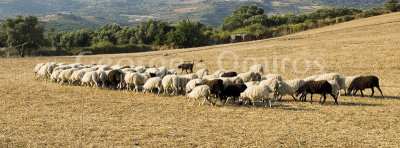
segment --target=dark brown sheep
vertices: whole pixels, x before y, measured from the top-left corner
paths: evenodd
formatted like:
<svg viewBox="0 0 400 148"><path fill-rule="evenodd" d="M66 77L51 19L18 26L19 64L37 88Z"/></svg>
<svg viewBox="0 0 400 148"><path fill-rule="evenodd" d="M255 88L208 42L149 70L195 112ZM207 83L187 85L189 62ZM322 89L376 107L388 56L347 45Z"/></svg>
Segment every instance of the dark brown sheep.
<svg viewBox="0 0 400 148"><path fill-rule="evenodd" d="M237 76L237 73L233 71L229 71L231 72L227 72L221 75L221 77L233 77Z"/></svg>
<svg viewBox="0 0 400 148"><path fill-rule="evenodd" d="M370 75L372 76L361 76L353 80L348 89L349 95L354 89L353 97L357 92L359 89L361 93L362 98L363 96L364 98L363 90L369 88L371 88L372 92L371 97L373 97L374 93L374 87L377 87L380 92L382 96L383 99L384 97L379 85L379 80L376 76Z"/></svg>
<svg viewBox="0 0 400 148"><path fill-rule="evenodd" d="M217 98L219 98L221 93L223 90L224 89L223 80L219 79L215 79L211 80L206 80L199 84L196 85L206 85L210 87L211 93L212 94L216 95Z"/></svg>
<svg viewBox="0 0 400 148"><path fill-rule="evenodd" d="M247 88L248 87L244 84L234 84L227 86L221 93L221 97L220 95L221 100L225 100L225 103L229 101L228 98L229 97L233 97L234 103L236 100L236 98L240 97L240 93L244 92Z"/></svg>
<svg viewBox="0 0 400 148"><path fill-rule="evenodd" d="M193 73L193 70L194 62L192 63L184 63L178 66L179 69L181 69L181 74L183 71L184 70L185 70L187 74L189 69L190 73Z"/></svg>
<svg viewBox="0 0 400 148"><path fill-rule="evenodd" d="M312 99L313 94L320 94L324 97L324 101L323 99L322 103L320 99L321 104L323 105L325 102L326 98L326 94L330 94L334 99L335 100L335 104L338 104L337 98L333 95L332 91L332 87L330 83L329 82L325 80L318 81L314 81L310 80L312 81L308 81L303 85L296 91L296 95L297 97L300 93L301 94L303 95L299 99L304 101L306 100L306 96L309 92L311 95L311 103L313 102Z"/></svg>
<svg viewBox="0 0 400 148"><path fill-rule="evenodd" d="M107 74L106 81L106 85L110 87L111 88L115 87L121 82L122 78L122 72L121 72L118 70L112 70Z"/></svg>

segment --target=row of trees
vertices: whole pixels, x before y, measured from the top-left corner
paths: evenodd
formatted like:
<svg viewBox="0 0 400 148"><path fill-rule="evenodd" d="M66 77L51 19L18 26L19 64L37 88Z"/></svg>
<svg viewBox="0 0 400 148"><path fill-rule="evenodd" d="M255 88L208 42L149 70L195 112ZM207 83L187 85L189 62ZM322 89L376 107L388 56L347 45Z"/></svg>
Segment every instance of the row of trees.
<svg viewBox="0 0 400 148"><path fill-rule="evenodd" d="M131 52L138 51L132 48L140 48L141 50L150 50L156 48L184 48L201 46L213 44L227 43L231 34L244 33L255 35L263 33L268 33L272 37L279 36L305 30L347 21L354 19L368 17L398 11L399 7L397 0L387 0L383 7L375 8L367 10L352 8L323 8L310 13L295 15L291 14L283 15L276 15L268 16L264 13L264 9L254 5L250 6L243 6L237 9L230 15L225 18L221 26L217 28L210 27L200 22L187 20L183 20L176 24L160 20L150 20L133 27L124 27L117 25L105 25L96 30L84 29L69 32L57 31L51 27L45 35L45 29L35 16L29 16L24 18L20 16L13 18L6 19L2 24L0 34L0 47L14 47L20 56L24 57L26 53L33 55L39 47L42 49L48 49L47 52L59 52L62 54L71 54L78 53L82 50L89 50L100 53L119 52ZM111 49L116 51L109 51Z"/></svg>

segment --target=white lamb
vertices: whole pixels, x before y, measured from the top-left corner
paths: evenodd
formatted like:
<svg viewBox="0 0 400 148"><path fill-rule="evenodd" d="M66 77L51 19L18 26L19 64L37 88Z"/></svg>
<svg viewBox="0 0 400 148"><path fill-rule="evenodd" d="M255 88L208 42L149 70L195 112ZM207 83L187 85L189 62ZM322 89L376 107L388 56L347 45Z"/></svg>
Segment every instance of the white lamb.
<svg viewBox="0 0 400 148"><path fill-rule="evenodd" d="M164 89L164 94L167 94L169 90L173 90L174 91L170 94L178 94L179 92L179 76L175 75L166 75L162 80L162 85Z"/></svg>
<svg viewBox="0 0 400 148"><path fill-rule="evenodd" d="M264 74L264 69L262 65L261 64L258 64L251 66L249 71L252 72L259 73L260 74Z"/></svg>
<svg viewBox="0 0 400 148"><path fill-rule="evenodd" d="M198 78L196 79L190 80L186 85L186 90L185 88L186 94L191 92L196 86L198 84L202 83L204 80L205 82L205 80Z"/></svg>
<svg viewBox="0 0 400 148"><path fill-rule="evenodd" d="M202 97L204 98L204 100L201 104L199 100L199 106L204 104L206 100L210 102L211 105L213 105L212 100L211 102L210 96L211 92L209 86L205 85L201 85L196 87L191 92L187 94L188 101L189 103L191 99L194 99L193 106L196 101L196 100L200 99Z"/></svg>
<svg viewBox="0 0 400 148"><path fill-rule="evenodd" d="M242 73L238 74L238 78L239 76L243 81L244 83L252 81L256 81L257 80L257 76L256 73L252 72L245 72L247 73Z"/></svg>
<svg viewBox="0 0 400 148"><path fill-rule="evenodd" d="M268 100L269 101L265 104L265 108L266 107L268 103L270 107L272 107L272 103L270 98L269 97L269 93L273 91L267 86L263 85L257 85L248 88L243 92L240 95L240 99L244 100L245 99L249 99L254 107L255 105L255 100L262 100L263 102L266 100Z"/></svg>
<svg viewBox="0 0 400 148"><path fill-rule="evenodd" d="M358 77L359 77L359 75L357 76L351 76L341 77L339 81L340 89L343 89L345 93L346 96L347 94L347 89L353 81L355 79Z"/></svg>
<svg viewBox="0 0 400 148"><path fill-rule="evenodd" d="M207 69L202 69L196 72L196 74L197 74L199 78L204 79L202 78L206 75L209 75L209 70Z"/></svg>
<svg viewBox="0 0 400 148"><path fill-rule="evenodd" d="M158 92L157 95L158 93L159 95L162 90L162 79L159 77L155 77L148 79L143 86L143 93L145 93L149 91L152 93L153 93L153 89L156 88L157 88Z"/></svg>
<svg viewBox="0 0 400 148"><path fill-rule="evenodd" d="M133 84L135 88L133 89L137 92L138 92L140 87L142 87L149 78L151 78L149 74L145 72L146 73L140 73L142 74L136 73L134 73L132 78Z"/></svg>

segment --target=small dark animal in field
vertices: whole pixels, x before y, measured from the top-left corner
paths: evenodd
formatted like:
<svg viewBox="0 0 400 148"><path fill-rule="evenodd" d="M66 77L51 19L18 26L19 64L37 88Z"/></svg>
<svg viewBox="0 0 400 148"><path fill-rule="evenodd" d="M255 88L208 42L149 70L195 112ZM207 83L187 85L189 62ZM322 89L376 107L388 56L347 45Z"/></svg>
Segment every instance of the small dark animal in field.
<svg viewBox="0 0 400 148"><path fill-rule="evenodd" d="M348 93L350 94L354 89L353 97L357 92L359 89L361 93L362 98L363 96L364 98L363 90L369 88L371 88L372 92L371 97L373 97L374 93L374 87L378 87L377 88L380 92L382 96L383 99L384 97L379 85L379 80L376 76L370 75L372 76L361 76L353 80L348 89Z"/></svg>
<svg viewBox="0 0 400 148"><path fill-rule="evenodd" d="M322 103L320 99L321 104L323 105L325 102L326 98L326 94L327 94L331 95L334 99L336 104L338 105L337 97L332 93L332 88L331 84L327 81L326 80L316 81L310 80L312 81L308 81L303 85L296 91L296 97L300 95L298 94L302 94L299 100L306 101L306 96L308 93L311 94L311 103L313 102L312 99L313 94L320 94L324 97L324 101L323 99Z"/></svg>
<svg viewBox="0 0 400 148"><path fill-rule="evenodd" d="M118 70L113 70L109 72L106 78L106 85L110 87L111 88L115 87L121 82L123 74L122 76L122 72L121 72Z"/></svg>
<svg viewBox="0 0 400 148"><path fill-rule="evenodd" d="M189 69L190 73L193 73L193 70L194 62L192 63L184 63L178 66L178 68L182 70L181 73L185 70L188 75L188 71Z"/></svg>
<svg viewBox="0 0 400 148"><path fill-rule="evenodd" d="M228 86L221 92L220 100L221 98L221 101L224 101L225 99L225 103L229 101L229 97L232 97L235 103L236 99L237 98L241 96L239 95L247 89L247 86L244 84L233 84Z"/></svg>
<svg viewBox="0 0 400 148"><path fill-rule="evenodd" d="M233 71L229 71L231 72L227 72L221 75L221 77L233 77L237 76L237 73Z"/></svg>

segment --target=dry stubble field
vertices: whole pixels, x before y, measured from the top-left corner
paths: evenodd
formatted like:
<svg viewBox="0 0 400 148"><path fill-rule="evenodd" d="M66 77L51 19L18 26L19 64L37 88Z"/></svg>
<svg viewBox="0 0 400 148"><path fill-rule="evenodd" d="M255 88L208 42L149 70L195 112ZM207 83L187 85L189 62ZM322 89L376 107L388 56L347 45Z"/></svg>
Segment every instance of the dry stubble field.
<svg viewBox="0 0 400 148"><path fill-rule="evenodd" d="M333 99L329 96L325 105L296 102L286 95L281 103L276 103L272 109L268 108L232 105L222 106L191 106L183 96L154 95L137 93L126 91L114 91L56 84L35 79L32 73L35 63L51 61L73 63L76 57L48 57L5 59L0 59L0 147L29 146L82 147L104 146L177 147L241 147L245 146L258 147L318 147L322 146L333 147L368 147L372 146L395 147L400 146L400 58L400 12L387 15L349 22L304 32L280 38L236 44L220 45L200 48L130 54L82 56L81 63L85 64L105 58L111 58L115 64L120 58L128 58L138 63L145 63L154 58L167 60L178 57L187 60L196 60L203 59L204 63L197 63L196 71L204 66L213 71L218 69L216 60L221 51L229 51L237 55L240 63L238 71L242 70L243 61L247 58L269 59L269 70L273 71L273 59L277 59L279 69L283 58L289 58L285 64L285 73L280 68L277 72L286 79L303 78L317 73L320 69L313 63L306 73L296 73L292 67L296 57L312 61L316 59L324 68L322 73L337 72L343 75L377 75L386 99L340 96L338 106L333 104ZM233 66L234 58L225 55L222 59L225 69ZM305 70L304 61L297 64L300 70ZM162 56L166 52L170 56ZM370 95L370 89L365 94ZM129 63L124 60L123 65Z"/></svg>

